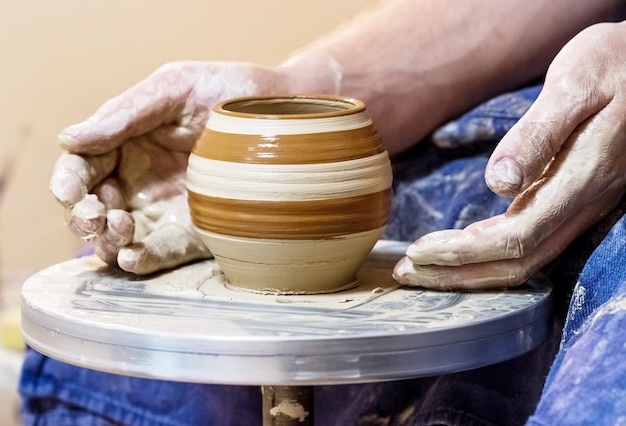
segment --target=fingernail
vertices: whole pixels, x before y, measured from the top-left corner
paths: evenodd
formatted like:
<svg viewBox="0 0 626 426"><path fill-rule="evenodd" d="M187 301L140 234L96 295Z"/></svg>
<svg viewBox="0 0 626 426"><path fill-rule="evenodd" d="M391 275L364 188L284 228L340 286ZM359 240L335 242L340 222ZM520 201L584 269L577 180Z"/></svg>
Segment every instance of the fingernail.
<svg viewBox="0 0 626 426"><path fill-rule="evenodd" d="M407 257L411 258L411 259L420 257L420 256L424 254L426 252L422 249L422 245L418 243L412 243L407 249L405 253Z"/></svg>
<svg viewBox="0 0 626 426"><path fill-rule="evenodd" d="M86 187L80 177L73 173L63 170L54 174L51 179L50 185L50 189L55 197L62 203L66 205L74 205L83 199L87 193Z"/></svg>
<svg viewBox="0 0 626 426"><path fill-rule="evenodd" d="M94 136L94 126L100 122L95 115L86 120L69 126L62 130L57 137L59 145L64 149L71 151L75 149L77 144L79 144L83 141L88 140Z"/></svg>
<svg viewBox="0 0 626 426"><path fill-rule="evenodd" d="M459 257L458 253L451 251L445 249L446 240L441 240L437 245L429 244L417 244L409 246L406 252L407 257L416 265L454 265L458 263Z"/></svg>
<svg viewBox="0 0 626 426"><path fill-rule="evenodd" d="M77 203L71 211L70 219L68 223L70 227L76 235L88 241L100 236L104 230L106 225L106 213L103 206L94 195L87 195L84 199Z"/></svg>
<svg viewBox="0 0 626 426"><path fill-rule="evenodd" d="M125 271L131 272L135 272L138 264L143 256L144 248L124 248L119 251L117 258L118 264Z"/></svg>
<svg viewBox="0 0 626 426"><path fill-rule="evenodd" d="M136 274L141 275L149 274L163 268L160 257L155 257L147 247L146 247L139 244L134 247L121 249L118 254L117 260L120 267L126 271Z"/></svg>
<svg viewBox="0 0 626 426"><path fill-rule="evenodd" d="M411 271L414 271L412 262L405 257L398 262L395 266L392 275L394 280L401 284L411 284L410 275Z"/></svg>
<svg viewBox="0 0 626 426"><path fill-rule="evenodd" d="M502 159L495 163L491 169L491 173L487 173L486 178L487 183L492 189L510 191L514 191L520 188L522 183L523 177L520 167L515 161L508 159Z"/></svg>
<svg viewBox="0 0 626 426"><path fill-rule="evenodd" d="M81 130L84 125L83 123L77 123L79 124L72 125L66 128L59 133L58 138L59 143L62 148L66 149L76 143L77 137Z"/></svg>
<svg viewBox="0 0 626 426"><path fill-rule="evenodd" d="M75 205L73 210L73 214L83 220L88 220L101 218L106 219L106 210L104 205L99 201L95 195L91 194L87 194L82 200Z"/></svg>

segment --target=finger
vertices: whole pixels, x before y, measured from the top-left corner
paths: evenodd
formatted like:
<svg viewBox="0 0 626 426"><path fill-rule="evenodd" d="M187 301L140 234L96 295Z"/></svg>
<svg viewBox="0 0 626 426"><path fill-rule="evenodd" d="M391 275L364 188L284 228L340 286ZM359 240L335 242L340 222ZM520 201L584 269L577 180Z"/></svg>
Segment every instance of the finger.
<svg viewBox="0 0 626 426"><path fill-rule="evenodd" d="M85 198L77 203L69 211L68 226L73 233L80 238L86 240L91 240L101 235L106 225L106 210L103 204L99 201L95 195L87 194Z"/></svg>
<svg viewBox="0 0 626 426"><path fill-rule="evenodd" d="M433 265L456 266L467 264L486 262L503 259L516 259L524 256L524 244L530 245L529 242L522 243L523 238L521 234L522 230L516 219L502 214L470 225L464 229L446 230L434 232L421 237L408 247L406 254L414 263L422 265Z"/></svg>
<svg viewBox="0 0 626 426"><path fill-rule="evenodd" d="M454 290L469 290L503 288L512 287L522 283L528 278L534 269L527 265L530 259L516 260L511 259L477 264L470 264L459 266L419 265L412 262L409 258L405 257L396 264L392 277L401 284L405 285L418 286L435 290L449 291Z"/></svg>
<svg viewBox="0 0 626 426"><path fill-rule="evenodd" d="M621 147L620 126L606 126L604 114L598 114L577 129L570 139L563 145L559 154L537 182L515 198L505 214L475 223L462 230L450 230L433 233L418 240L408 248L407 255L417 264L457 265L509 258L520 258L535 250L544 239L582 209L590 210L587 204L603 197L612 198L605 193L617 187L609 170L619 170L619 160L615 150L606 149L617 141Z"/></svg>
<svg viewBox="0 0 626 426"><path fill-rule="evenodd" d="M61 147L71 152L83 154L101 154L112 150L119 146L125 141L151 131L164 123L172 122L176 120L192 88L189 79L180 78L182 64L173 64L158 70L125 92L105 103L87 120L64 129L59 136L59 143Z"/></svg>
<svg viewBox="0 0 626 426"><path fill-rule="evenodd" d="M439 290L462 289L480 289L516 286L523 283L532 275L557 257L572 241L592 224L602 217L615 206L623 194L624 190L615 190L608 196L588 205L560 227L540 244L536 249L519 259L509 259L493 260L479 263L461 264L457 266L448 266L436 264L414 263L412 259L408 257L403 258L394 269L394 277L400 284L413 285Z"/></svg>
<svg viewBox="0 0 626 426"><path fill-rule="evenodd" d="M50 189L54 196L63 204L67 206L71 206L81 201L90 190L112 172L115 168L117 163L118 155L117 151L113 151L102 155L94 156L81 156L69 153L62 154L56 162L50 183Z"/></svg>
<svg viewBox="0 0 626 426"><path fill-rule="evenodd" d="M129 247L120 250L117 259L118 265L124 270L137 274L148 274L156 271L174 267L193 260L212 257L209 251L194 233L177 225L171 224L159 228L148 235L141 241Z"/></svg>
<svg viewBox="0 0 626 426"><path fill-rule="evenodd" d="M578 126L602 108L609 101L582 90L571 90L570 87L576 83L555 77L546 82L540 95L528 111L503 138L493 152L485 170L485 179L489 187L498 194L504 196L515 196L530 187L537 179ZM587 87L581 83L580 87Z"/></svg>
<svg viewBox="0 0 626 426"><path fill-rule="evenodd" d="M108 210L106 217L106 227L98 239L96 239L95 248L95 253L108 264L117 266L117 256L120 250L132 242L134 233L135 225L133 217L130 213L122 210Z"/></svg>

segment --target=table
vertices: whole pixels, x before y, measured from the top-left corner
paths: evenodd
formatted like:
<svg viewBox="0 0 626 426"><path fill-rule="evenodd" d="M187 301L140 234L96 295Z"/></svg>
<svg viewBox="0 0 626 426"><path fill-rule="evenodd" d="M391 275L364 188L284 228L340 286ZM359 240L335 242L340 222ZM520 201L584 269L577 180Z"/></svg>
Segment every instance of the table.
<svg viewBox="0 0 626 426"><path fill-rule="evenodd" d="M390 277L393 266L404 254L408 243L380 240L359 272L358 287L338 293L321 295L282 295L253 293L231 287L213 260L205 260L146 277L138 277L107 266L92 255L51 266L29 278L22 287L22 329L26 343L42 353L61 361L97 370L140 377L190 382L263 386L264 394L264 424L312 424L311 386L316 385L384 381L428 376L471 369L506 360L528 351L546 339L549 333L552 295L552 285L541 275L535 276L521 287L507 290L476 292L439 292L400 286Z"/></svg>

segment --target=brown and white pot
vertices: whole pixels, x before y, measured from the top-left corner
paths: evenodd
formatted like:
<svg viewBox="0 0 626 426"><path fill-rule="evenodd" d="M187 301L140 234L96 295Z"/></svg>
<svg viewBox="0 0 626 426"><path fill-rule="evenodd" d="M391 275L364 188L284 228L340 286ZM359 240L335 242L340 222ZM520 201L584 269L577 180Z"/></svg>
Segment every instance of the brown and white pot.
<svg viewBox="0 0 626 426"><path fill-rule="evenodd" d="M356 286L356 273L385 229L390 209L392 176L388 154L361 101L342 97L286 95L282 96L237 98L220 103L213 108L204 131L195 144L189 159L187 179L188 199L192 220L197 231L231 284L249 290L284 294L327 293Z"/></svg>

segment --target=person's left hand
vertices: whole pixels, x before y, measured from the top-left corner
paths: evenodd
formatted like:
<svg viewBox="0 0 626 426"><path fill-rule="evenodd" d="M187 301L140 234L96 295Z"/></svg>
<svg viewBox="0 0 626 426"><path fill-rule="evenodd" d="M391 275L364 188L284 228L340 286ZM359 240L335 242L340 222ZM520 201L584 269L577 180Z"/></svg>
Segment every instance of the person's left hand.
<svg viewBox="0 0 626 426"><path fill-rule="evenodd" d="M68 228L78 237L93 242L95 254L107 263L135 274L147 274L177 266L193 260L210 257L211 253L194 231L187 203L186 172L188 157L194 143L204 128L209 112L215 103L227 98L273 92L281 89L286 73L249 63L182 61L166 64L121 94L109 100L86 121L66 128L59 136L60 145L66 150L57 160L50 184L51 193L65 206Z"/></svg>
<svg viewBox="0 0 626 426"><path fill-rule="evenodd" d="M502 140L490 158L485 174L487 183L495 193L516 197L505 213L473 224L462 230L444 230L429 234L415 241L408 249L405 257L395 266L394 277L399 283L437 289L473 289L516 286L524 282L534 273L558 256L574 239L613 209L626 191L626 22L598 24L588 28L572 39L555 58L548 71L542 92L528 112Z"/></svg>

